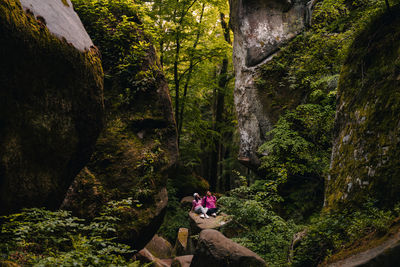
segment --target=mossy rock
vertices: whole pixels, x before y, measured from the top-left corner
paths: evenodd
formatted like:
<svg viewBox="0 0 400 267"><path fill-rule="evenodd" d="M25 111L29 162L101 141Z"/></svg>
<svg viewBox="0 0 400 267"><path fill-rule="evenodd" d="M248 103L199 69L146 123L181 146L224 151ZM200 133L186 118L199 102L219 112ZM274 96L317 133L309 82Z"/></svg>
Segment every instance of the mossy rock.
<svg viewBox="0 0 400 267"><path fill-rule="evenodd" d="M119 240L140 249L150 240L161 225L168 199L165 187L171 166L175 163L177 156L176 148L175 127L174 121L166 119L161 125L155 123L153 127L139 126L133 127L136 123L136 113L132 113L133 121L117 117L108 121L97 142L95 150L91 160L87 166L77 177L69 191L63 205L64 209L72 210L74 215L90 219L95 217L109 201L119 201L130 198L136 201L129 209L120 209L115 214L120 220L117 233ZM147 135L142 138L138 136L138 132L146 131ZM164 111L171 115L172 109ZM149 92L149 102L152 96Z"/></svg>
<svg viewBox="0 0 400 267"><path fill-rule="evenodd" d="M176 194L178 198L182 198L188 196L192 196L196 192L204 196L209 188L209 184L207 180L197 175L189 168L179 165L174 169L171 175L173 187L176 189Z"/></svg>
<svg viewBox="0 0 400 267"><path fill-rule="evenodd" d="M142 29L140 19L135 15L129 19L129 36L125 36L123 48L114 49L114 43L106 40L114 40L113 31L102 32L105 28L96 26L101 18L90 16L93 7L80 1L75 1L75 6L80 14L87 30L93 36L95 43L99 42L100 52L104 51L103 56L103 67L107 78L105 84L106 114L106 124L97 141L93 155L85 170L78 176L66 197L62 208L72 210L73 214L90 220L103 211L110 201L118 204L112 214L119 218L116 235L119 241L127 244L138 250L144 247L152 238L162 223L168 200L166 182L178 156L177 147L176 128L167 83L158 61L157 54L149 39ZM114 17L116 22L122 21L121 15L131 16L130 11L120 10L109 2L103 1L96 3L109 11L108 15ZM129 61L129 67L122 76L118 70L119 63L134 56L139 65ZM119 205L118 203L128 199L132 200L129 205ZM142 46L140 51L131 48ZM107 24L103 27L114 27ZM108 34L105 39L103 34Z"/></svg>
<svg viewBox="0 0 400 267"><path fill-rule="evenodd" d="M335 134L330 174L327 181L326 196L326 205L328 209L351 204L357 205L369 198L376 199L380 206L390 207L400 200L400 53L400 17L396 15L400 10L400 6L395 6L390 14L386 13L372 21L359 35L353 43L346 61L342 69L339 83L337 109L335 125Z"/></svg>
<svg viewBox="0 0 400 267"><path fill-rule="evenodd" d="M83 50L77 48L61 36L56 35L49 31L43 18L35 15L30 11L25 12L19 1L11 0L0 1L0 95L0 215L14 212L24 207L46 207L52 209L58 208L67 190L74 178L88 162L98 136L103 126L103 74L100 59L94 47ZM72 7L61 6L70 8L69 12L73 12Z"/></svg>

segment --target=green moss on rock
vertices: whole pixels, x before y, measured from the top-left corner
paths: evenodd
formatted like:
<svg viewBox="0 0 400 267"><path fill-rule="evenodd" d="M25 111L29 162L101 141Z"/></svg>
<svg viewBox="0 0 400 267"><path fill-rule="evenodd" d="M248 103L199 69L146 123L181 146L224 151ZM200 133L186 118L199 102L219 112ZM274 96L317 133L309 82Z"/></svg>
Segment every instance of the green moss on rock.
<svg viewBox="0 0 400 267"><path fill-rule="evenodd" d="M391 206L400 200L400 121L399 115L400 108L400 17L395 15L400 11L400 6L393 7L392 14L384 14L370 23L358 36L351 47L346 61L342 69L339 84L337 112L335 126L335 138L332 157L330 176L327 181L326 196L326 208L334 208L343 203L352 203L356 205L368 198L376 199L381 206Z"/></svg>
<svg viewBox="0 0 400 267"><path fill-rule="evenodd" d="M64 5L68 7L70 6L67 0L61 0Z"/></svg>
<svg viewBox="0 0 400 267"><path fill-rule="evenodd" d="M73 210L76 215L91 219L112 203L119 203L127 199L130 205L120 206L113 211L120 220L117 227L118 240L133 246L136 250L144 247L157 231L163 219L168 199L165 187L170 170L177 158L176 128L167 83L159 65L156 53L137 16L136 5L131 1L90 1L75 0L74 5L84 24L95 43L99 45L103 58L103 65L106 76L105 83L106 125L97 142L95 151L86 169L94 176L95 183L86 178L87 174L81 172L68 193L63 208ZM101 197L92 195L94 191L100 192ZM95 207L90 209L83 209L84 206Z"/></svg>
<svg viewBox="0 0 400 267"><path fill-rule="evenodd" d="M43 23L30 14L23 11L19 1L6 0L0 2L0 89L0 214L8 213L24 207L43 206L50 208L58 208L73 179L89 159L103 122L103 74L100 60L95 49L81 53L73 46L51 34Z"/></svg>

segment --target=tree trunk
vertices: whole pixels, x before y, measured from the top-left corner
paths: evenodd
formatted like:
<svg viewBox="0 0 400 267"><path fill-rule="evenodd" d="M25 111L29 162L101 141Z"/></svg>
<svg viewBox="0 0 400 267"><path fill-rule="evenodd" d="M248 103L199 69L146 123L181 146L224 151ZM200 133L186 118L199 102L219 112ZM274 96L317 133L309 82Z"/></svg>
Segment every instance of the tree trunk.
<svg viewBox="0 0 400 267"><path fill-rule="evenodd" d="M385 3L388 11L390 12L390 5L388 0L385 0Z"/></svg>
<svg viewBox="0 0 400 267"><path fill-rule="evenodd" d="M174 70L174 75L175 95L175 116L176 124L179 125L179 104L180 90L178 73L178 69L180 50L180 43L179 34L177 30L176 37L176 49L175 53ZM178 138L178 148L179 146L179 136Z"/></svg>
<svg viewBox="0 0 400 267"><path fill-rule="evenodd" d="M192 47L193 49L189 56L190 57L190 61L188 71L186 78L186 81L184 86L184 90L182 98L180 111L179 118L179 125L177 122L178 132L178 139L179 141L181 135L183 124L183 120L185 105L187 93L193 70L194 66L194 56L193 54L195 50L196 49L200 38L201 30L200 26L202 22L203 17L205 8L205 4L203 2L202 9L199 21L199 27L197 32L195 41L194 42Z"/></svg>
<svg viewBox="0 0 400 267"><path fill-rule="evenodd" d="M228 64L229 62L227 56L222 60L222 64L219 76L218 86L216 96L216 101L215 118L213 128L214 131L221 135L215 137L213 149L211 153L211 158L210 179L209 177L210 187L211 191L216 191L217 187L218 177L218 165L221 160L221 156L222 144L221 140L222 134L221 124L223 123L223 115L225 103L225 89L227 85L228 81ZM225 15L222 13L220 13L221 22L221 26L224 34L225 41L230 44L230 31L228 25L225 21Z"/></svg>

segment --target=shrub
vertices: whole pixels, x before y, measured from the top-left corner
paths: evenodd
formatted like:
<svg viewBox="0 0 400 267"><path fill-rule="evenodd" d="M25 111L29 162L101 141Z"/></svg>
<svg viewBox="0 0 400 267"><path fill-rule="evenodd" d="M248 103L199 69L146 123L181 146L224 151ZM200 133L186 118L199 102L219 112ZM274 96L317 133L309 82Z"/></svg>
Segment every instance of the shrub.
<svg viewBox="0 0 400 267"><path fill-rule="evenodd" d="M107 212L96 218L89 224L85 224L85 220L74 217L67 211L50 211L45 209L34 208L21 210L22 212L1 217L2 222L0 240L0 251L3 258L15 261L22 265L50 266L127 266L134 263L125 259L123 255L130 255L133 251L129 246L116 242L114 237L117 218L110 216Z"/></svg>

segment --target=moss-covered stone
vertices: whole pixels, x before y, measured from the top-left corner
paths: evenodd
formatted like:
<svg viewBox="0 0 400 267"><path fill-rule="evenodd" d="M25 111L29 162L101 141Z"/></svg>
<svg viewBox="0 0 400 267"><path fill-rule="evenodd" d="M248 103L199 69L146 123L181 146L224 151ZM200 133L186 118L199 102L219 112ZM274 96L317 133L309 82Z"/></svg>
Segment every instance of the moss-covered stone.
<svg viewBox="0 0 400 267"><path fill-rule="evenodd" d="M172 111L171 107L163 112L167 115L162 119L158 118L154 119L146 118L139 119L139 114L128 111L125 115L119 114L108 121L105 129L101 134L96 145L96 149L88 166L79 175L68 193L64 208L72 210L76 215L90 219L97 215L108 201L118 201L129 198L137 200L131 208L119 210L115 215L120 218L118 236L120 240L134 246L136 248L142 248L152 237L161 223L167 203L167 194L165 188L169 170L176 160L177 154L176 150L175 125L170 115ZM169 101L169 98L165 99L162 94L153 94L148 92L147 99L139 98L146 103L152 102L154 110L161 110L157 105L161 101ZM159 89L166 91L166 87L154 88L153 93ZM159 76L162 82L163 77Z"/></svg>
<svg viewBox="0 0 400 267"><path fill-rule="evenodd" d="M361 32L354 42L341 72L338 94L337 110L335 126L335 137L333 149L330 175L327 182L326 195L326 208L337 208L342 203L348 204L352 203L356 205L368 198L376 199L381 206L390 206L400 200L400 93L400 17L396 15L400 10L400 6L393 8L392 13L382 15L367 26L365 30Z"/></svg>
<svg viewBox="0 0 400 267"><path fill-rule="evenodd" d="M176 189L176 196L179 198L183 198L187 196L192 196L194 192L198 192L201 195L205 195L207 190L209 190L209 184L206 179L195 174L190 169L183 167L185 166L178 165L173 171L171 175L173 178L171 182L174 189Z"/></svg>
<svg viewBox="0 0 400 267"><path fill-rule="evenodd" d="M81 1L74 2L86 28L96 44L98 43L103 56L103 66L107 78L105 83L106 115L106 125L97 142L95 151L87 168L78 176L66 197L63 208L73 210L75 215L91 219L104 209L110 201L117 203L114 213L120 220L117 227L117 236L120 241L128 244L139 250L145 246L155 234L162 222L168 199L165 187L171 166L175 163L177 156L176 130L167 83L159 65L155 50L143 29L135 11L135 5L128 1L115 5L110 1L103 1L96 4L103 6L102 12L113 18L113 23L117 23L119 32L104 30L116 26L105 23L101 28L97 26L105 21L103 17L99 17L92 10L98 6L91 6ZM119 205L118 203L131 198L128 205ZM128 19L123 19L120 15L126 15Z"/></svg>
<svg viewBox="0 0 400 267"><path fill-rule="evenodd" d="M43 21L35 18L33 14L24 12L19 1L11 0L0 1L0 156L0 214L12 212L24 207L43 206L50 208L58 208L73 179L88 161L101 128L103 120L103 74L100 60L95 49L82 52L72 45L50 33Z"/></svg>

